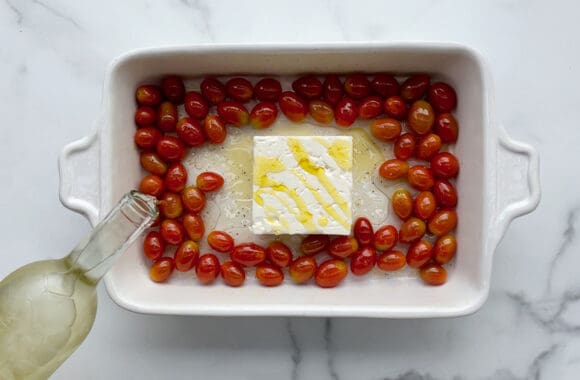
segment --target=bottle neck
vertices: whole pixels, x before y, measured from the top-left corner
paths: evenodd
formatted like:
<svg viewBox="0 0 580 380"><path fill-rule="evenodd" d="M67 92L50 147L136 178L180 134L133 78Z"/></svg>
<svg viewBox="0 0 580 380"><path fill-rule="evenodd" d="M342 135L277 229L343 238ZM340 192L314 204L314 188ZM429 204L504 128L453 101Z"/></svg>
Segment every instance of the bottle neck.
<svg viewBox="0 0 580 380"><path fill-rule="evenodd" d="M140 234L154 222L158 215L156 198L133 191L124 196L114 208L95 228L91 233L80 242L66 258L72 270L81 271L89 281L97 283L112 266L116 258L130 246Z"/></svg>

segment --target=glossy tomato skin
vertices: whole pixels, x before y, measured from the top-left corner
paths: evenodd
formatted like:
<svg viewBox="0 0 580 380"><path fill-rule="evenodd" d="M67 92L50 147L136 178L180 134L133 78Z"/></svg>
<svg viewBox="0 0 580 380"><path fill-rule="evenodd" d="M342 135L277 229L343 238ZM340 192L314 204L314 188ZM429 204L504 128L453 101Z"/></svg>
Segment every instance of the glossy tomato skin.
<svg viewBox="0 0 580 380"><path fill-rule="evenodd" d="M397 159L405 161L409 159L414 155L416 146L416 141L414 136L410 133L404 133L397 138L394 145L394 154Z"/></svg>
<svg viewBox="0 0 580 380"><path fill-rule="evenodd" d="M254 243L243 243L234 247L230 254L231 260L243 266L248 267L253 267L264 262L266 259L266 249Z"/></svg>
<svg viewBox="0 0 580 380"><path fill-rule="evenodd" d="M382 141L391 141L397 139L400 135L402 129L401 124L398 120L391 118L382 118L378 119L371 120L370 130L372 135L376 138Z"/></svg>
<svg viewBox="0 0 580 380"><path fill-rule="evenodd" d="M363 247L369 245L373 243L374 235L373 227L371 223L366 217L360 217L356 219L353 229L354 236L358 242L359 246Z"/></svg>
<svg viewBox="0 0 580 380"><path fill-rule="evenodd" d="M390 225L386 225L379 228L375 233L374 242L374 246L376 250L381 251L387 251L393 248L396 244L398 240L398 231L394 226Z"/></svg>
<svg viewBox="0 0 580 380"><path fill-rule="evenodd" d="M303 284L309 281L313 277L315 273L317 268L317 264L316 260L312 257L303 256L299 257L292 262L289 268L289 272L290 276L295 283L299 284Z"/></svg>
<svg viewBox="0 0 580 380"><path fill-rule="evenodd" d="M435 196L429 191L423 191L418 194L415 199L414 206L414 212L415 216L423 220L429 219L434 213L437 207Z"/></svg>
<svg viewBox="0 0 580 380"><path fill-rule="evenodd" d="M250 114L250 123L254 129L265 129L270 127L276 120L278 114L278 110L275 104L270 102L262 102L255 105L252 110Z"/></svg>
<svg viewBox="0 0 580 380"><path fill-rule="evenodd" d="M450 235L445 235L438 238L435 243L433 249L433 257L434 261L440 264L445 264L449 262L455 255L457 248L457 242L454 236Z"/></svg>
<svg viewBox="0 0 580 380"><path fill-rule="evenodd" d="M168 166L158 154L153 152L143 152L140 156L140 161L141 165L145 170L154 175L162 176L166 173Z"/></svg>
<svg viewBox="0 0 580 380"><path fill-rule="evenodd" d="M424 235L426 230L426 226L425 222L417 218L413 217L403 223L400 228L399 233L399 238L400 242L405 243L409 243L414 242L420 239Z"/></svg>
<svg viewBox="0 0 580 380"><path fill-rule="evenodd" d="M407 177L409 184L416 189L422 191L430 190L434 185L434 178L431 169L423 165L415 165L408 169Z"/></svg>
<svg viewBox="0 0 580 380"><path fill-rule="evenodd" d="M430 132L434 124L435 120L435 114L430 104L423 100L416 100L411 106L408 113L407 118L407 127L414 132L419 135L424 135Z"/></svg>
<svg viewBox="0 0 580 380"><path fill-rule="evenodd" d="M396 119L400 121L405 119L407 115L407 106L404 99L400 96L395 95L387 98L384 103L383 106L385 113L390 117Z"/></svg>
<svg viewBox="0 0 580 380"><path fill-rule="evenodd" d="M399 90L399 84L397 80L392 75L388 74L378 74L371 80L371 89L373 93L382 97L387 98L398 94Z"/></svg>
<svg viewBox="0 0 580 380"><path fill-rule="evenodd" d="M457 102L457 98L455 90L449 84L442 82L438 82L431 85L428 92L428 101L432 104L434 109L439 113L447 113L451 111L456 108Z"/></svg>
<svg viewBox="0 0 580 380"><path fill-rule="evenodd" d="M226 126L222 119L217 115L208 115L204 120L204 129L205 135L210 142L214 144L220 144L224 142L227 136L227 131Z"/></svg>
<svg viewBox="0 0 580 380"><path fill-rule="evenodd" d="M201 241L205 232L205 225L201 216L196 214L186 213L182 219L182 223L186 233L192 241L198 242Z"/></svg>
<svg viewBox="0 0 580 380"><path fill-rule="evenodd" d="M184 145L181 140L173 136L163 136L158 142L156 147L156 151L159 156L164 160L168 162L177 162L182 160L186 153L186 149Z"/></svg>
<svg viewBox="0 0 580 380"><path fill-rule="evenodd" d="M351 272L355 275L360 276L364 275L368 273L374 268L376 261L376 252L374 248L370 247L363 247L354 253L351 258L350 265Z"/></svg>
<svg viewBox="0 0 580 380"><path fill-rule="evenodd" d="M445 180L436 180L434 184L433 191L434 195L437 202L441 207L448 208L452 208L456 206L458 202L458 197L457 192L455 188L449 181Z"/></svg>
<svg viewBox="0 0 580 380"><path fill-rule="evenodd" d="M328 124L334 120L334 110L330 104L322 100L312 100L309 104L309 113L313 119L319 123L324 124Z"/></svg>
<svg viewBox="0 0 580 380"><path fill-rule="evenodd" d="M218 276L220 272L220 263L218 258L213 254L205 254L199 257L197 264L195 268L196 276L199 282L203 284L208 284L213 282Z"/></svg>
<svg viewBox="0 0 580 380"><path fill-rule="evenodd" d="M300 248L303 254L309 256L314 255L327 250L330 243L330 239L328 235L309 235L304 238L301 244Z"/></svg>
<svg viewBox="0 0 580 380"><path fill-rule="evenodd" d="M165 189L163 179L158 176L154 175L147 175L140 181L139 191L145 194L153 196L158 197L162 195Z"/></svg>
<svg viewBox="0 0 580 380"><path fill-rule="evenodd" d="M155 260L151 266L149 273L150 279L154 281L159 283L164 282L171 276L175 267L174 263L173 258L169 257L162 257L157 260Z"/></svg>
<svg viewBox="0 0 580 380"><path fill-rule="evenodd" d="M433 133L429 133L421 138L417 144L416 153L416 157L422 160L429 161L434 155L438 153L441 147L441 139L438 135Z"/></svg>
<svg viewBox="0 0 580 380"><path fill-rule="evenodd" d="M358 107L358 115L359 119L365 120L372 119L378 116L382 113L383 107L383 102L381 97L373 95L367 97L362 100Z"/></svg>
<svg viewBox="0 0 580 380"><path fill-rule="evenodd" d="M208 172L203 172L198 175L196 179L196 184L199 189L204 193L217 191L223 187L224 183L224 178L219 174L214 172L206 171Z"/></svg>
<svg viewBox="0 0 580 380"><path fill-rule="evenodd" d="M434 132L439 135L443 143L455 143L458 138L458 125L457 121L453 115L449 113L445 113L437 115L434 125Z"/></svg>
<svg viewBox="0 0 580 380"><path fill-rule="evenodd" d="M161 236L159 232L155 231L150 231L145 237L143 245L144 253L146 257L152 260L156 260L163 256L165 249L165 243Z"/></svg>
<svg viewBox="0 0 580 380"><path fill-rule="evenodd" d="M164 77L161 84L162 92L166 99L167 99L175 104L179 104L184 101L185 93L185 86L183 81L181 77L174 75L170 75Z"/></svg>
<svg viewBox="0 0 580 380"><path fill-rule="evenodd" d="M340 258L346 258L350 256L358 250L358 244L357 240L353 237L347 236L341 236L332 240L329 245L328 250L331 255Z"/></svg>
<svg viewBox="0 0 580 380"><path fill-rule="evenodd" d="M456 157L456 156L451 153L447 152L441 152L432 157L430 162L432 171L434 175L438 178L442 179L446 179L453 178L457 176L459 171L459 162Z"/></svg>
<svg viewBox="0 0 580 380"><path fill-rule="evenodd" d="M413 211L413 199L409 191L402 189L398 189L393 193L391 201L393 210L398 217L403 221L408 219L412 215Z"/></svg>
<svg viewBox="0 0 580 380"><path fill-rule="evenodd" d="M436 212L429 220L428 225L429 231L433 234L437 236L442 236L448 234L456 228L458 219L456 211L451 209L444 209Z"/></svg>
<svg viewBox="0 0 580 380"><path fill-rule="evenodd" d="M241 127L248 124L250 115L248 111L245 106L241 103L236 101L225 101L217 104L217 112L222 121L228 124L231 124L237 127Z"/></svg>
<svg viewBox="0 0 580 380"><path fill-rule="evenodd" d="M406 264L406 257L403 252L394 250L390 250L385 252L379 256L377 260L377 267L383 271L390 272L399 270L403 268Z"/></svg>
<svg viewBox="0 0 580 380"><path fill-rule="evenodd" d="M232 261L226 261L221 266L221 275L226 285L233 287L238 287L242 285L245 281L245 273L243 267L239 264Z"/></svg>
<svg viewBox="0 0 580 380"><path fill-rule="evenodd" d="M148 150L155 149L157 143L163 136L161 132L157 128L153 127L143 127L136 130L134 138L135 143L139 148Z"/></svg>
<svg viewBox="0 0 580 380"><path fill-rule="evenodd" d="M272 241L268 246L266 250L266 254L268 261L277 266L281 268L287 267L291 264L293 256L291 249L283 243L278 241Z"/></svg>
<svg viewBox="0 0 580 380"><path fill-rule="evenodd" d="M342 98L344 90L342 83L337 75L327 75L323 84L323 96L324 100L332 106L336 106L336 105Z"/></svg>
<svg viewBox="0 0 580 380"><path fill-rule="evenodd" d="M167 219L175 219L180 217L183 212L183 205L180 196L177 194L169 192L165 192L161 197L158 202L158 206L160 214Z"/></svg>
<svg viewBox="0 0 580 380"><path fill-rule="evenodd" d="M253 87L250 81L244 78L240 77L236 77L231 79L226 82L226 92L232 99L243 103L247 102L253 98Z"/></svg>
<svg viewBox="0 0 580 380"><path fill-rule="evenodd" d="M295 80L292 84L292 89L300 96L304 99L310 100L317 99L321 97L323 92L323 87L321 82L314 76L304 76Z"/></svg>
<svg viewBox="0 0 580 380"><path fill-rule="evenodd" d="M336 124L342 127L349 127L355 122L358 115L358 110L356 105L354 101L347 97L343 97L337 104L334 111Z"/></svg>
<svg viewBox="0 0 580 380"><path fill-rule="evenodd" d="M230 252L234 247L234 240L232 236L224 231L219 231L215 230L210 232L207 237L207 241L211 248L219 252L226 253Z"/></svg>
<svg viewBox="0 0 580 380"><path fill-rule="evenodd" d="M166 189L171 192L178 193L184 189L187 181L187 171L183 164L179 163L175 163L170 165L167 171L165 176L164 183Z"/></svg>
<svg viewBox="0 0 580 380"><path fill-rule="evenodd" d="M265 78L257 82L254 89L255 95L258 100L264 102L277 102L282 92L282 88L280 83L278 80L271 78Z"/></svg>
<svg viewBox="0 0 580 380"><path fill-rule="evenodd" d="M403 82L400 89L400 95L405 101L410 102L420 99L426 92L429 86L430 82L430 75L421 74L419 75L415 75L410 77Z"/></svg>
<svg viewBox="0 0 580 380"><path fill-rule="evenodd" d="M175 269L182 272L186 272L192 269L196 265L199 255L199 249L197 243L190 240L187 240L180 244L178 248L175 252L174 257Z"/></svg>
<svg viewBox="0 0 580 380"><path fill-rule="evenodd" d="M196 147L201 146L205 141L205 135L204 130L200 122L190 117L185 117L180 119L177 123L176 128L176 132L180 140L184 142L187 146Z"/></svg>
<svg viewBox="0 0 580 380"><path fill-rule="evenodd" d="M158 86L154 85L141 85L136 89L135 96L138 105L145 106L155 106L161 102L162 98L161 90Z"/></svg>
<svg viewBox="0 0 580 380"><path fill-rule="evenodd" d="M432 249L432 245L426 241L422 240L412 244L409 248L407 254L406 258L408 266L414 268L419 268L429 261L431 257Z"/></svg>
<svg viewBox="0 0 580 380"><path fill-rule="evenodd" d="M184 231L182 225L178 221L170 219L166 219L161 222L160 229L160 233L162 238L167 244L174 245L179 245L184 239Z"/></svg>
<svg viewBox="0 0 580 380"><path fill-rule="evenodd" d="M344 85L344 89L347 95L354 99L361 99L369 95L371 89L370 87L370 83L365 75L361 74L351 74L346 77Z"/></svg>
<svg viewBox="0 0 580 380"><path fill-rule="evenodd" d="M190 92L186 93L184 101L184 108L186 112L191 118L198 119L204 119L207 115L209 111L209 106L206 100L200 93L195 91Z"/></svg>
<svg viewBox="0 0 580 380"><path fill-rule="evenodd" d="M208 101L212 104L216 105L222 102L226 99L226 90L224 85L218 79L211 77L206 77L202 82L200 86L202 96Z"/></svg>
<svg viewBox="0 0 580 380"><path fill-rule="evenodd" d="M398 179L403 177L408 174L409 168L409 164L405 161L400 160L396 159L391 159L384 162L379 168L379 175L384 178L389 180L393 180Z"/></svg>
<svg viewBox="0 0 580 380"><path fill-rule="evenodd" d="M195 186L188 186L182 191L181 196L183 205L186 210L192 213L198 214L205 208L206 202L206 198L204 193L200 189Z"/></svg>
<svg viewBox="0 0 580 380"><path fill-rule="evenodd" d="M447 279L447 273L444 267L440 265L435 263L430 263L432 264L427 264L420 268L420 277L426 284L431 285L437 286L441 285L445 283Z"/></svg>
<svg viewBox="0 0 580 380"><path fill-rule="evenodd" d="M302 121L306 118L308 111L308 104L299 96L295 93L291 91L285 91L280 95L279 99L279 103L280 109L285 116L291 121L297 123Z"/></svg>
<svg viewBox="0 0 580 380"><path fill-rule="evenodd" d="M178 112L176 107L173 103L168 101L163 101L159 106L157 113L157 124L158 128L165 132L174 132L178 118Z"/></svg>
<svg viewBox="0 0 580 380"><path fill-rule="evenodd" d="M317 285L323 288L329 288L338 286L346 277L348 273L348 268L346 264L343 260L337 259L332 259L323 262L319 265L314 275L315 281Z"/></svg>
<svg viewBox="0 0 580 380"><path fill-rule="evenodd" d="M157 118L157 114L155 108L148 106L139 106L136 111L134 117L134 122L139 126L148 126L152 125L156 122Z"/></svg>
<svg viewBox="0 0 580 380"><path fill-rule="evenodd" d="M261 285L272 287L274 286L278 286L283 283L284 278L284 274L280 268L276 266L271 264L264 263L257 266L255 275L257 280L259 281Z"/></svg>

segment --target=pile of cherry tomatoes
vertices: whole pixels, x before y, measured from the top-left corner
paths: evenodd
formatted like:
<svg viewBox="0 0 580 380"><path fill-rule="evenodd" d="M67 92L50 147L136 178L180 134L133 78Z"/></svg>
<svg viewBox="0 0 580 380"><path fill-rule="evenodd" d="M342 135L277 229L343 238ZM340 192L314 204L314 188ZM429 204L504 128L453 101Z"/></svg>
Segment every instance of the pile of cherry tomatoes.
<svg viewBox="0 0 580 380"><path fill-rule="evenodd" d="M459 163L454 154L441 150L445 145L456 143L458 136L457 122L451 112L456 108L457 98L454 89L444 82L432 83L429 75L411 75L401 85L393 75L379 74L371 78L361 74L350 74L342 81L338 75L327 75L323 82L315 76L302 76L292 83L292 91L283 91L281 83L273 78L260 79L254 86L247 78L235 77L224 83L211 76L201 82L200 91L186 91L183 80L176 76L163 77L160 85L142 85L135 90L137 103L135 143L141 149L140 163L148 173L140 182L139 191L159 198L160 219L154 224L159 228L148 233L144 241L144 254L151 260L150 277L155 282L165 282L174 271L195 271L197 279L201 284L208 284L221 277L228 286L241 286L245 280L247 267L256 267L255 276L263 286L278 286L284 281L284 267L293 281L302 284L313 279L319 287L337 287L350 271L355 276L365 275L375 267L387 272L397 271L407 266L418 269L421 277L427 284L440 285L446 282L447 274L443 266L454 257L458 245L452 233L457 224L457 193L452 182L459 172ZM265 247L252 243L236 243L231 235L223 231L210 231L205 238L214 251L229 255L229 259L222 263L214 252L200 255L198 243L205 237L205 225L200 215L206 204L206 194L220 190L225 181L219 173L205 172L198 175L194 185L186 186L188 174L182 162L188 148L199 147L205 143L220 144L226 140L227 126L240 127L249 124L258 129L271 127L278 115L278 108L291 122L300 123L309 115L317 124L334 124L347 129L357 120L369 120L371 134L378 140L392 142L395 159L386 160L378 169L379 176L389 180L407 179L411 187L419 191L414 198L408 190L398 189L392 196L393 212L403 221L399 229L392 225L385 225L374 231L368 218L360 217L354 223L353 236L330 237L325 235L306 235L300 246L301 254L295 256L290 248L278 240ZM325 251L333 258L318 263L314 256ZM164 255L168 244L177 247L172 257ZM409 244L406 254L394 248L400 243ZM178 108L181 104L188 116L178 119ZM411 166L408 161L413 159L425 162ZM249 112L245 104L255 100L254 105Z"/></svg>

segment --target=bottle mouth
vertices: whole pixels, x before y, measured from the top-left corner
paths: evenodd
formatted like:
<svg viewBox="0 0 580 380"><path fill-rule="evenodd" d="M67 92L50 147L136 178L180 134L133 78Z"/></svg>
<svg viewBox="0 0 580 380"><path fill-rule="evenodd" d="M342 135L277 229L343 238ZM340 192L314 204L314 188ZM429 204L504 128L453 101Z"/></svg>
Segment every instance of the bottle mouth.
<svg viewBox="0 0 580 380"><path fill-rule="evenodd" d="M128 195L127 203L125 204L129 207L124 208L123 213L129 220L136 224L142 224L147 217L150 220L149 225L155 221L159 214L157 204L157 200L155 197L141 193L133 189Z"/></svg>

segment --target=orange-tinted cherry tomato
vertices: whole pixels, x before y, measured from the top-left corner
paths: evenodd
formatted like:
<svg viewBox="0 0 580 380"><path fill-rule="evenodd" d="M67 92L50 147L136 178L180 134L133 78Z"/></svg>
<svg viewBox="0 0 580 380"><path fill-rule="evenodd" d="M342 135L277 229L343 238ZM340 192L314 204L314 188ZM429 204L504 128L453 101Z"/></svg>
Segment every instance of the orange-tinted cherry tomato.
<svg viewBox="0 0 580 380"><path fill-rule="evenodd" d="M424 220L429 219L433 215L435 211L437 206L435 198L433 194L429 191L423 191L418 194L415 199L414 206L414 212L417 217Z"/></svg>
<svg viewBox="0 0 580 380"><path fill-rule="evenodd" d="M404 133L398 137L394 144L394 154L397 159L405 161L412 157L415 151L416 143L415 138L412 134L408 133Z"/></svg>
<svg viewBox="0 0 580 380"><path fill-rule="evenodd" d="M182 191L181 196L183 205L187 211L198 214L203 210L206 204L206 198L204 193L200 189L195 186L188 186Z"/></svg>
<svg viewBox="0 0 580 380"><path fill-rule="evenodd" d="M323 84L323 99L332 106L336 106L337 103L342 99L343 93L343 85L337 75L327 75Z"/></svg>
<svg viewBox="0 0 580 380"><path fill-rule="evenodd" d="M371 223L367 218L363 217L358 217L355 222L353 229L354 235L358 242L360 246L365 246L373 243L374 234L373 227Z"/></svg>
<svg viewBox="0 0 580 380"><path fill-rule="evenodd" d="M139 126L146 126L154 124L157 120L157 115L155 109L149 106L139 106L135 112L134 119L135 123Z"/></svg>
<svg viewBox="0 0 580 380"><path fill-rule="evenodd" d="M430 104L423 100L418 100L413 103L410 108L407 117L407 127L414 132L421 135L427 134L432 128L434 124L435 119L435 115L433 110Z"/></svg>
<svg viewBox="0 0 580 380"><path fill-rule="evenodd" d="M241 103L234 101L225 101L217 104L217 112L219 116L225 123L233 125L239 127L249 124L249 113L245 106Z"/></svg>
<svg viewBox="0 0 580 380"><path fill-rule="evenodd" d="M207 237L207 241L210 247L215 250L219 252L226 253L230 252L234 247L234 241L233 237L224 231L219 231L215 230L211 232Z"/></svg>
<svg viewBox="0 0 580 380"><path fill-rule="evenodd" d="M196 180L196 184L199 189L204 192L211 192L219 190L223 186L224 182L223 178L220 174L213 172L202 172L197 176Z"/></svg>
<svg viewBox="0 0 580 380"><path fill-rule="evenodd" d="M403 177L408 174L409 169L408 162L396 159L391 159L384 162L379 168L379 175L386 179L392 180L397 179Z"/></svg>
<svg viewBox="0 0 580 380"><path fill-rule="evenodd" d="M456 206L458 201L458 197L455 188L449 181L445 180L436 180L434 186L433 191L436 200L439 206L447 208L452 208Z"/></svg>
<svg viewBox="0 0 580 380"><path fill-rule="evenodd" d="M426 241L422 240L412 244L409 248L407 253L406 260L409 267L415 268L419 268L429 261L431 257L432 251L432 245Z"/></svg>
<svg viewBox="0 0 580 380"><path fill-rule="evenodd" d="M341 283L348 274L348 270L347 266L345 262L339 259L332 259L323 262L319 265L314 275L316 284L323 288L328 288L335 287Z"/></svg>
<svg viewBox="0 0 580 380"><path fill-rule="evenodd" d="M454 210L446 209L437 211L431 218L428 223L429 231L433 234L437 236L441 236L445 235L454 230L457 225L457 214Z"/></svg>
<svg viewBox="0 0 580 380"><path fill-rule="evenodd" d="M171 219L175 219L179 217L183 212L183 206L182 201L179 195L171 192L165 192L162 196L158 202L158 206L160 213L164 218Z"/></svg>
<svg viewBox="0 0 580 380"><path fill-rule="evenodd" d="M202 94L204 98L212 104L216 105L222 102L226 99L226 90L224 85L217 79L212 77L208 77L203 80L200 85L201 94Z"/></svg>
<svg viewBox="0 0 580 380"><path fill-rule="evenodd" d="M135 95L138 105L147 106L155 106L161 102L162 97L161 90L159 86L153 85L142 85L137 88Z"/></svg>
<svg viewBox="0 0 580 380"><path fill-rule="evenodd" d="M307 235L303 240L300 247L303 254L308 255L314 255L321 252L327 250L330 243L330 238L326 235Z"/></svg>
<svg viewBox="0 0 580 380"><path fill-rule="evenodd" d="M393 210L398 217L402 220L406 220L412 215L413 209L413 200L410 192L404 189L397 189L393 194L391 199L392 205Z"/></svg>
<svg viewBox="0 0 580 380"><path fill-rule="evenodd" d="M434 263L430 263L432 264L427 264L420 269L420 276L423 281L428 284L437 286L445 283L447 278L447 273L444 267Z"/></svg>
<svg viewBox="0 0 580 380"><path fill-rule="evenodd" d="M317 263L315 259L311 257L302 257L298 257L298 258L292 262L289 268L289 272L290 276L295 283L302 284L310 280L314 275L316 271L317 267Z"/></svg>
<svg viewBox="0 0 580 380"><path fill-rule="evenodd" d="M317 99L321 97L323 90L322 83L314 76L304 76L295 80L292 84L292 89L300 96L304 99L308 100Z"/></svg>
<svg viewBox="0 0 580 380"><path fill-rule="evenodd" d="M400 136L401 130L401 123L395 119L391 118L381 118L379 119L372 120L370 128L371 134L376 138L383 141L391 141L395 139Z"/></svg>
<svg viewBox="0 0 580 380"><path fill-rule="evenodd" d="M212 282L216 279L220 272L220 263L218 258L213 254L205 254L199 257L197 264L195 268L196 276L199 282L203 284L208 284Z"/></svg>
<svg viewBox="0 0 580 380"><path fill-rule="evenodd" d="M255 105L252 110L250 114L250 123L254 129L264 129L270 127L274 123L276 119L278 114L278 110L275 104L270 102L262 102Z"/></svg>
<svg viewBox="0 0 580 380"><path fill-rule="evenodd" d="M335 120L338 125L342 127L348 127L352 125L356 120L358 113L357 107L354 101L347 97L343 97L337 104L334 111L335 115Z"/></svg>
<svg viewBox="0 0 580 380"><path fill-rule="evenodd" d="M198 242L202 239L205 232L205 226L203 220L201 216L196 214L187 213L183 216L182 223L185 231L191 240Z"/></svg>
<svg viewBox="0 0 580 380"><path fill-rule="evenodd" d="M357 240L353 237L345 236L341 236L332 240L329 245L328 250L330 254L336 257L340 258L344 258L348 257L354 253L358 250L358 244Z"/></svg>
<svg viewBox="0 0 580 380"><path fill-rule="evenodd" d="M408 243L413 242L418 240L425 234L426 228L425 222L417 218L413 217L403 223L400 228L399 234L399 238L400 242L404 243Z"/></svg>
<svg viewBox="0 0 580 380"><path fill-rule="evenodd" d="M255 95L258 100L260 101L277 102L282 91L281 83L277 80L272 78L265 78L257 82L254 89Z"/></svg>
<svg viewBox="0 0 580 380"><path fill-rule="evenodd" d="M458 135L458 125L456 120L452 114L448 113L443 113L445 114L440 114L436 117L434 125L434 132L440 136L443 143L453 143L457 141Z"/></svg>
<svg viewBox="0 0 580 380"><path fill-rule="evenodd" d="M159 106L157 114L157 124L158 128L165 132L170 132L174 131L177 123L178 118L178 114L176 106L172 102L164 101Z"/></svg>
<svg viewBox="0 0 580 380"><path fill-rule="evenodd" d="M221 144L226 138L227 134L227 130L225 124L218 115L208 115L204 121L204 128L205 134L210 142L214 144Z"/></svg>
<svg viewBox="0 0 580 380"><path fill-rule="evenodd" d="M182 79L180 77L173 75L163 77L162 81L161 86L163 94L168 100L176 104L183 102L185 95L185 86Z"/></svg>
<svg viewBox="0 0 580 380"><path fill-rule="evenodd" d="M437 135L433 133L429 133L420 139L417 145L416 150L416 157L423 160L429 160L437 153L438 153L441 146L441 138Z"/></svg>
<svg viewBox="0 0 580 380"><path fill-rule="evenodd" d="M389 96L385 101L383 107L386 114L390 117L399 120L404 120L407 115L407 106L403 98L399 96Z"/></svg>
<svg viewBox="0 0 580 380"><path fill-rule="evenodd" d="M158 197L163 194L164 190L164 184L163 179L158 176L154 175L147 175L140 181L139 191L145 194L152 195L150 196Z"/></svg>
<svg viewBox="0 0 580 380"><path fill-rule="evenodd" d="M162 257L165 249L165 243L162 238L159 232L155 231L150 231L146 236L144 240L143 247L145 256L152 260L160 259L158 258Z"/></svg>
<svg viewBox="0 0 580 380"><path fill-rule="evenodd" d="M232 261L226 261L221 266L221 275L227 285L233 287L239 287L244 283L245 279L245 274L244 270L241 265Z"/></svg>
<svg viewBox="0 0 580 380"><path fill-rule="evenodd" d="M168 244L175 245L179 245L184 239L184 231L182 225L178 221L171 219L166 219L161 222L160 229L160 234L163 240Z"/></svg>
<svg viewBox="0 0 580 380"><path fill-rule="evenodd" d="M198 245L194 241L188 240L179 245L178 249L175 251L174 256L175 267L178 271L185 272L190 270L194 267L197 262L199 255L199 249Z"/></svg>
<svg viewBox="0 0 580 380"><path fill-rule="evenodd" d="M371 119L376 117L382 113L383 105L382 99L378 96L369 96L363 99L359 105L358 110L358 117L363 120L367 119Z"/></svg>
<svg viewBox="0 0 580 380"><path fill-rule="evenodd" d="M250 81L244 78L238 77L230 79L226 83L226 91L229 96L234 100L244 103L252 99L253 95L253 87Z"/></svg>
<svg viewBox="0 0 580 380"><path fill-rule="evenodd" d="M389 251L385 252L378 257L377 262L377 266L383 271L391 272L399 270L403 268L406 264L406 257L403 252L394 250Z"/></svg>
<svg viewBox="0 0 580 380"><path fill-rule="evenodd" d="M181 140L173 136L163 136L159 141L156 146L156 150L159 156L164 160L168 162L174 162L181 161L185 155L185 148Z"/></svg>
<svg viewBox="0 0 580 380"><path fill-rule="evenodd" d="M416 189L422 191L430 190L434 184L434 180L433 175L431 171L428 167L421 165L416 165L408 169L407 175L409 184Z"/></svg>
<svg viewBox="0 0 580 380"><path fill-rule="evenodd" d="M261 263L265 261L266 257L266 252L265 248L254 243L243 243L234 247L230 255L231 259L236 262L244 266L251 267Z"/></svg>
<svg viewBox="0 0 580 380"><path fill-rule="evenodd" d="M138 129L135 133L134 140L137 146L143 149L155 149L158 142L163 136L161 132L157 128L151 127L143 127Z"/></svg>
<svg viewBox="0 0 580 380"><path fill-rule="evenodd" d="M370 247L363 247L353 254L350 263L350 267L351 271L354 275L361 276L366 274L372 270L375 265L376 261L376 252L374 248Z"/></svg>
<svg viewBox="0 0 580 380"><path fill-rule="evenodd" d="M435 243L433 249L433 258L437 263L441 264L445 264L451 260L455 255L457 248L457 243L455 237L451 235L446 235L438 238Z"/></svg>
<svg viewBox="0 0 580 380"><path fill-rule="evenodd" d="M437 178L444 179L452 178L457 176L459 169L459 163L456 157L452 154L448 152L441 152L432 157L430 163L432 172Z"/></svg>
<svg viewBox="0 0 580 380"><path fill-rule="evenodd" d="M410 77L402 83L400 90L400 95L405 101L410 102L420 99L426 92L430 82L430 76L421 74L422 75L415 75Z"/></svg>
<svg viewBox="0 0 580 380"><path fill-rule="evenodd" d="M308 110L308 104L300 97L295 93L291 91L285 91L280 95L279 100L279 105L282 112L290 121L297 123L302 121L306 118Z"/></svg>
<svg viewBox="0 0 580 380"><path fill-rule="evenodd" d="M260 284L266 286L277 286L281 284L284 279L284 275L281 269L271 264L261 264L257 266L255 275Z"/></svg>
<svg viewBox="0 0 580 380"><path fill-rule="evenodd" d="M309 104L309 112L312 118L316 121L322 124L327 124L331 122L334 118L334 111L331 105L326 102L322 100L312 100Z"/></svg>
<svg viewBox="0 0 580 380"><path fill-rule="evenodd" d="M273 264L274 264L281 268L288 267L292 261L292 257L293 257L291 249L283 243L278 241L272 241L268 246L266 250L267 259Z"/></svg>
<svg viewBox="0 0 580 380"><path fill-rule="evenodd" d="M202 119L206 117L209 111L209 106L207 102L203 96L199 93L195 91L190 92L186 93L184 103L184 108L187 114L191 117L195 119Z"/></svg>
<svg viewBox="0 0 580 380"><path fill-rule="evenodd" d="M182 117L178 122L176 128L176 132L178 136L186 145L190 146L195 147L199 146L203 144L205 140L205 136L202 125L196 120L192 118L188 117Z"/></svg>
<svg viewBox="0 0 580 380"><path fill-rule="evenodd" d="M142 167L147 171L152 174L159 176L163 176L167 170L167 165L161 158L157 153L151 152L145 152L140 154L140 162Z"/></svg>
<svg viewBox="0 0 580 380"><path fill-rule="evenodd" d="M457 103L457 98L455 90L451 86L446 83L438 82L431 85L429 89L428 96L428 100L432 105L435 110L439 113L447 113L452 111L456 107Z"/></svg>
<svg viewBox="0 0 580 380"><path fill-rule="evenodd" d="M396 95L399 91L399 84L397 80L391 75L387 74L377 74L371 82L371 88L374 93L384 98L387 98Z"/></svg>
<svg viewBox="0 0 580 380"><path fill-rule="evenodd" d="M369 95L370 91L370 83L365 75L361 74L352 74L347 76L345 80L344 87L346 94L354 99L361 99Z"/></svg>
<svg viewBox="0 0 580 380"><path fill-rule="evenodd" d="M151 279L155 282L164 282L170 277L173 272L175 266L173 258L169 257L163 257L153 262L150 268L149 274Z"/></svg>
<svg viewBox="0 0 580 380"><path fill-rule="evenodd" d="M178 193L184 189L187 181L187 171L185 167L180 163L173 163L168 169L166 173L164 183L167 190L171 192Z"/></svg>
<svg viewBox="0 0 580 380"><path fill-rule="evenodd" d="M387 251L393 248L397 242L398 238L398 231L394 226L390 225L380 227L375 233L374 240L374 246L376 250L383 251Z"/></svg>

